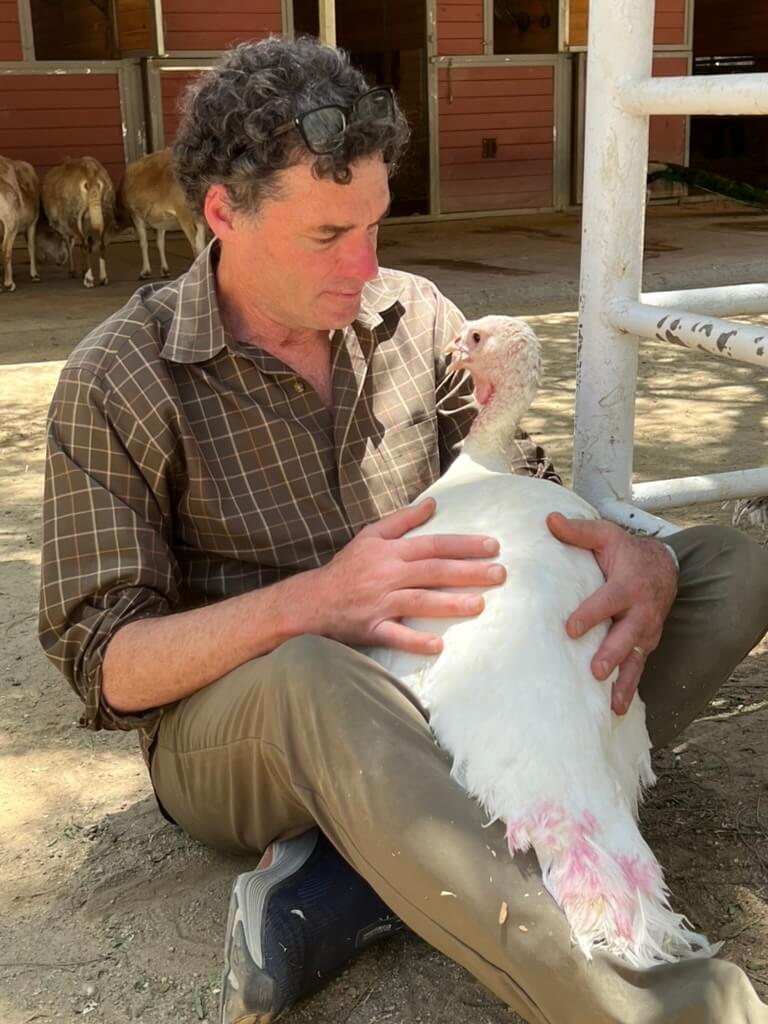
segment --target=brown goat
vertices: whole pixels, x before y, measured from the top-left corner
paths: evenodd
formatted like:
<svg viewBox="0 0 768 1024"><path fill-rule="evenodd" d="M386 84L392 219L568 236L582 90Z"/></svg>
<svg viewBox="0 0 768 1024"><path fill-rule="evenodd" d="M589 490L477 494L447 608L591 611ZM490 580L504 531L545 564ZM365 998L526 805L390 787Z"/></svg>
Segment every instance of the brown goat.
<svg viewBox="0 0 768 1024"><path fill-rule="evenodd" d="M43 207L51 227L63 237L68 245L70 276L76 276L74 261L74 248L76 244L81 247L86 267L83 280L84 287L91 288L95 283L92 261L93 249L98 246L99 262L99 284L107 285L106 248L109 233L114 227L114 188L109 174L99 161L90 156L76 159L69 159L48 171L43 181L42 190Z"/></svg>
<svg viewBox="0 0 768 1024"><path fill-rule="evenodd" d="M118 217L125 225L132 222L138 236L141 249L142 263L139 279L151 277L148 249L147 226L156 229L156 244L160 257L162 277L170 276L164 247L166 231L178 223L188 240L195 256L202 252L205 244L205 222L192 212L173 173L170 149L164 149L128 164L118 190Z"/></svg>
<svg viewBox="0 0 768 1024"><path fill-rule="evenodd" d="M28 249L31 281L40 282L36 264L35 234L40 210L40 187L36 173L29 163L0 157L0 224L2 228L3 288L9 291L15 291L12 264L12 250L18 232L25 232Z"/></svg>

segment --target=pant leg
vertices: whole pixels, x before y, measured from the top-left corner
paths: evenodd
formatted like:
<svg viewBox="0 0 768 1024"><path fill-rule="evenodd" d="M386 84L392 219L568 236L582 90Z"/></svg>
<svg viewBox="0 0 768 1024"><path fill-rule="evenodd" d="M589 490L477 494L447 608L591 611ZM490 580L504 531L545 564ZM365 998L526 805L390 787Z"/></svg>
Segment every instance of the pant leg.
<svg viewBox="0 0 768 1024"><path fill-rule="evenodd" d="M240 668L169 711L162 722L153 759L153 779L163 804L182 827L204 842L227 849L260 851L273 837L295 833L316 822L345 857L411 929L469 971L532 1024L768 1024L768 1009L760 1003L745 975L735 965L716 960L687 961L639 972L612 958L598 954L590 964L571 946L565 918L543 888L534 855L509 857L501 825L485 828L482 810L451 780L447 759L436 746L423 717L385 671L355 651L320 637L301 637ZM498 924L502 900L509 906L506 922Z"/></svg>
<svg viewBox="0 0 768 1024"><path fill-rule="evenodd" d="M682 732L703 710L734 669L762 637L768 626L768 551L734 528L699 525L664 539L675 549L681 567L677 599L665 624L661 644L648 658L639 689L646 704L648 728L654 747L665 745Z"/></svg>

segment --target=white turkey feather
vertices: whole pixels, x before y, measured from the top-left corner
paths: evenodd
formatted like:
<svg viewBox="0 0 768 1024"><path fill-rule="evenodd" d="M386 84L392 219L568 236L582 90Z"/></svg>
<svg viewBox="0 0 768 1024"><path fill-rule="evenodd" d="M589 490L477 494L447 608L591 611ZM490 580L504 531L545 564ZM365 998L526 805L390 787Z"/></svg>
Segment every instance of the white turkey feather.
<svg viewBox="0 0 768 1024"><path fill-rule="evenodd" d="M501 586L483 589L485 608L477 618L403 620L409 626L442 635L444 647L437 657L378 647L364 651L404 683L428 712L436 740L453 758L453 777L484 806L490 819L504 822L511 854L534 847L546 886L568 917L573 939L589 958L594 947L609 951L640 967L683 957L712 955L713 947L670 908L661 869L635 823L642 788L654 782L643 702L636 695L625 717L616 716L610 709L611 681L597 682L589 665L608 629L606 624L575 640L568 637L564 623L575 608L604 582L593 553L560 543L549 531L545 517L554 510L568 517L598 518L596 511L576 494L550 481L509 473L508 441L538 382L538 343L528 325L504 317L487 317L465 326L461 339L474 336L489 347L507 346L516 360L506 365L508 381L478 381L478 360L468 363L477 387L489 401L479 413L464 449L446 473L419 497L434 496L438 508L429 522L408 534L447 533L487 534L497 539L508 578Z"/></svg>

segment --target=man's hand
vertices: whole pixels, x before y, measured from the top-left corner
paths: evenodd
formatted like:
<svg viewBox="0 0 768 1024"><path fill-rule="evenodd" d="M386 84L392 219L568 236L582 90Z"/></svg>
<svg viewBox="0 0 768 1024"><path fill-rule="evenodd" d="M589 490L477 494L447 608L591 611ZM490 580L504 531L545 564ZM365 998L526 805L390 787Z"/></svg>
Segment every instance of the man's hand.
<svg viewBox="0 0 768 1024"><path fill-rule="evenodd" d="M484 598L478 593L444 592L436 588L472 588L499 585L507 576L503 566L482 560L498 554L498 542L487 536L439 534L404 537L408 531L428 521L436 507L433 499L427 499L416 505L400 510L365 528L325 566L313 572L309 597L314 606L310 614L313 631L349 644L386 646L420 654L437 654L444 646L441 637L407 627L400 622L403 617L437 618L474 616L484 608Z"/></svg>
<svg viewBox="0 0 768 1024"><path fill-rule="evenodd" d="M591 663L594 678L604 681L618 665L619 673L612 690L612 708L616 714L626 714L637 688L647 656L658 646L664 622L677 594L677 571L670 553L655 539L634 537L618 526L603 520L568 519L557 512L546 517L551 533L562 542L592 551L607 581L571 614L566 624L568 635L576 639L598 624L612 619L613 623Z"/></svg>

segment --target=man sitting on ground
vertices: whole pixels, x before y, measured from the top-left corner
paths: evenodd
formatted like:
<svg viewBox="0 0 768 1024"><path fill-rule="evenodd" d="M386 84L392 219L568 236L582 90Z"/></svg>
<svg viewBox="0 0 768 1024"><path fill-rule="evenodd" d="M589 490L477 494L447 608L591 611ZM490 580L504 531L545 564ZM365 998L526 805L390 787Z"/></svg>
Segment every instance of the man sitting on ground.
<svg viewBox="0 0 768 1024"><path fill-rule="evenodd" d="M389 206L388 178L407 140L405 122L389 89L370 88L342 53L311 41L269 40L236 48L193 87L175 146L177 172L191 204L203 213L216 239L177 282L146 286L76 348L62 373L50 411L42 576L41 642L85 702L85 726L138 731L160 806L188 834L214 847L265 859L234 884L226 941L221 1024L270 1021L369 942L404 923L466 968L532 1024L759 1024L768 1014L740 969L719 960L689 961L641 972L602 954L589 963L571 946L565 918L551 899L527 900L536 858L508 855L502 825L485 828L481 808L456 785L420 711L394 679L354 648L379 643L425 652L439 650L439 639L404 627L401 618L475 615L481 605L472 589L492 584L497 543L484 536L403 537L432 514L431 502L405 508L448 464L473 417L459 395L453 412L436 402L445 369L442 352L463 316L428 280L378 267L376 234ZM624 713L641 678L653 743L664 745L688 725L763 633L768 621L768 554L735 531L706 526L679 532L670 541L680 565L658 541L632 537L611 523L557 520L551 526L561 540L594 550L608 582L571 617L570 632L614 619L594 664L601 679L620 666L613 708ZM497 925L501 901L529 921L527 933ZM522 472L547 471L543 454L524 440Z"/></svg>

